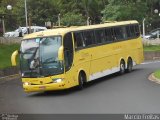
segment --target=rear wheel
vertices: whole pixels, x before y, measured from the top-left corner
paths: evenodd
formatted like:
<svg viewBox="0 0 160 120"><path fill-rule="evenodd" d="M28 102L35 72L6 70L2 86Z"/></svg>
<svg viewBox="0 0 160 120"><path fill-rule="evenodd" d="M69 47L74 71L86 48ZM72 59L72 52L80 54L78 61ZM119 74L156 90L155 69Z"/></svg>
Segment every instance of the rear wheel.
<svg viewBox="0 0 160 120"><path fill-rule="evenodd" d="M125 72L125 64L124 60L121 60L120 65L120 74L124 74Z"/></svg>
<svg viewBox="0 0 160 120"><path fill-rule="evenodd" d="M127 69L126 70L127 72L131 72L133 68L133 63L131 58L129 58L127 64Z"/></svg>

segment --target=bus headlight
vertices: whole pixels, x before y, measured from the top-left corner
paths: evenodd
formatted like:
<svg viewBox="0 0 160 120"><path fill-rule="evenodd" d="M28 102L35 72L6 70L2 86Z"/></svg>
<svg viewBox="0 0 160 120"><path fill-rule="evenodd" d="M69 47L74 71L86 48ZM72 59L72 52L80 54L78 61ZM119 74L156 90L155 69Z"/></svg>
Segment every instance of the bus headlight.
<svg viewBox="0 0 160 120"><path fill-rule="evenodd" d="M53 81L55 83L59 83L63 81L63 79L61 78L54 78Z"/></svg>
<svg viewBox="0 0 160 120"><path fill-rule="evenodd" d="M27 86L28 85L32 85L28 82L24 82L23 84Z"/></svg>

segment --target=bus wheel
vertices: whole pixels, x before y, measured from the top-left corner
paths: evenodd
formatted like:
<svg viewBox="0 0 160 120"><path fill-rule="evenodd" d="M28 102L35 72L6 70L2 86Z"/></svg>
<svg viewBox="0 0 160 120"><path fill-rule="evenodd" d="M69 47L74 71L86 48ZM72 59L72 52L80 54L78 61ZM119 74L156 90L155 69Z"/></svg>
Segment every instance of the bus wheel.
<svg viewBox="0 0 160 120"><path fill-rule="evenodd" d="M124 74L125 72L125 64L124 60L121 60L120 65L120 74Z"/></svg>
<svg viewBox="0 0 160 120"><path fill-rule="evenodd" d="M79 86L78 84L78 89L81 90L82 90L84 85L85 79L85 74L82 72L80 72L78 78Z"/></svg>
<svg viewBox="0 0 160 120"><path fill-rule="evenodd" d="M131 58L129 58L127 63L127 67L126 71L129 72L131 72L133 67L133 63Z"/></svg>

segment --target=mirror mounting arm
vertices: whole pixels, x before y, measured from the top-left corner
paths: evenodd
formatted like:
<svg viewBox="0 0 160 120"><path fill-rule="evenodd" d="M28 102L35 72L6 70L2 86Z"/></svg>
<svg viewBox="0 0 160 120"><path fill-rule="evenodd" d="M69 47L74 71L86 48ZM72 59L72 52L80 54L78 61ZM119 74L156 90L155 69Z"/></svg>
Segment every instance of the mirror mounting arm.
<svg viewBox="0 0 160 120"><path fill-rule="evenodd" d="M17 50L13 52L11 56L11 60L12 66L16 66L17 65L16 58L19 53L19 51Z"/></svg>

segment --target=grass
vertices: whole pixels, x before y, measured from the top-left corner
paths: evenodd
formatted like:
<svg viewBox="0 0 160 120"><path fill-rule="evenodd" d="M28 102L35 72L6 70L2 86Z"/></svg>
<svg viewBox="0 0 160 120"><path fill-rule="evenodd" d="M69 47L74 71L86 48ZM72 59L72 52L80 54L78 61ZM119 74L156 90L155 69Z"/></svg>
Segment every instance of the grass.
<svg viewBox="0 0 160 120"><path fill-rule="evenodd" d="M160 70L158 70L154 72L154 76L159 79L160 79Z"/></svg>
<svg viewBox="0 0 160 120"><path fill-rule="evenodd" d="M0 69L7 68L5 67L10 67L11 65L11 55L15 50L19 49L20 45L19 44L15 44L9 45L0 44Z"/></svg>
<svg viewBox="0 0 160 120"><path fill-rule="evenodd" d="M160 51L160 46L158 45L151 45L147 46L144 46L144 51Z"/></svg>

